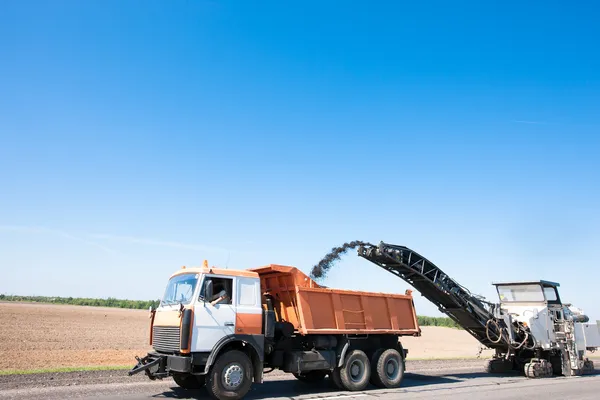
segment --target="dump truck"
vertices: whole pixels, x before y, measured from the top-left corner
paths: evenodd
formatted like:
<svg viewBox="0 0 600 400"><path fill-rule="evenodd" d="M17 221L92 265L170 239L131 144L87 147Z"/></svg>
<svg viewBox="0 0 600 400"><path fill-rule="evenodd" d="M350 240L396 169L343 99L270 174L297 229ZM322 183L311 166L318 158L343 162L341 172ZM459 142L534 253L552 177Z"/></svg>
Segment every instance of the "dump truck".
<svg viewBox="0 0 600 400"><path fill-rule="evenodd" d="M499 373L517 370L530 378L550 377L555 375L570 376L594 373L594 365L587 355L600 347L600 335L597 324L589 324L589 318L582 310L562 301L559 292L559 283L547 280L502 282L494 283L500 302L489 302L460 284L432 262L408 247L381 242L377 245L365 244L357 248L358 255L407 282L469 333L484 346L495 350L495 355L488 363L488 372Z"/></svg>
<svg viewBox="0 0 600 400"><path fill-rule="evenodd" d="M361 391L370 383L383 388L399 387L403 379L408 350L404 349L400 340L402 336L421 336L411 291L399 294L364 292L328 288L319 285L296 267L271 264L263 267L242 270L211 268L206 263L200 268L182 268L170 276L160 304L156 309L150 309L150 344L153 350L143 357L136 357L137 363L129 372L129 376L143 371L151 380L172 377L176 384L185 389L195 389L205 386L211 397L219 400L243 398L254 383L262 383L264 374L276 369L292 374L299 380L308 384L321 381L327 377L341 390Z"/></svg>

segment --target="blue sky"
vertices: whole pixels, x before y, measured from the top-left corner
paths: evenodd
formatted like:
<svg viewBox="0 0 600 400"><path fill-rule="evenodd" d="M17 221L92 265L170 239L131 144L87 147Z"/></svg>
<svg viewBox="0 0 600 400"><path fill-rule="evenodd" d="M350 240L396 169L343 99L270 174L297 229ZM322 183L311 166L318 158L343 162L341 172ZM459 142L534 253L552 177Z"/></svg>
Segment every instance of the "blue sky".
<svg viewBox="0 0 600 400"><path fill-rule="evenodd" d="M271 263L294 265L307 272L332 247L351 240L384 241L408 246L422 253L471 290L495 299L491 281L541 278L561 282L563 299L584 308L593 319L600 319L600 308L596 298L600 252L600 134L600 67L598 6L591 1L573 6L563 2L421 2L409 5L398 2L305 2L294 6L280 2L191 1L61 2L19 1L0 3L0 293L150 299L161 295L167 276L182 265L200 265L205 258L216 265L243 269ZM410 286L350 253L330 272L326 285L351 289L402 292ZM439 315L434 306L415 294L419 314Z"/></svg>

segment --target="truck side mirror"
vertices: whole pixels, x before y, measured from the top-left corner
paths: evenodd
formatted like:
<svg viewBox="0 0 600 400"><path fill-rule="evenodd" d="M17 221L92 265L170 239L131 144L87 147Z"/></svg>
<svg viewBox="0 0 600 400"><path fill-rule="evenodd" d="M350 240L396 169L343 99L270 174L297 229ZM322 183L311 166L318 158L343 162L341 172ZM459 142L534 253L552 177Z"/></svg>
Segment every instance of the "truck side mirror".
<svg viewBox="0 0 600 400"><path fill-rule="evenodd" d="M210 302L213 296L213 284L212 280L208 280L206 281L205 282L204 299L205 303L206 301Z"/></svg>

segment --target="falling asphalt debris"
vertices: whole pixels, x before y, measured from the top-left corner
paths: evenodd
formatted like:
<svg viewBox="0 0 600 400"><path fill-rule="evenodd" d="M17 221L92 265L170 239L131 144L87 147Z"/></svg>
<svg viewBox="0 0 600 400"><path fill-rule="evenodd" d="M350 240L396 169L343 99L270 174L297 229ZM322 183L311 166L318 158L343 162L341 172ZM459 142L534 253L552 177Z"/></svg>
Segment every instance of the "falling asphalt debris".
<svg viewBox="0 0 600 400"><path fill-rule="evenodd" d="M351 241L353 242L345 243L339 247L335 247L320 261L314 266L311 272L311 278L315 279L319 279L325 277L325 276L336 260L339 260L341 255L345 254L349 249L353 249L363 245L371 245L367 242L357 241Z"/></svg>

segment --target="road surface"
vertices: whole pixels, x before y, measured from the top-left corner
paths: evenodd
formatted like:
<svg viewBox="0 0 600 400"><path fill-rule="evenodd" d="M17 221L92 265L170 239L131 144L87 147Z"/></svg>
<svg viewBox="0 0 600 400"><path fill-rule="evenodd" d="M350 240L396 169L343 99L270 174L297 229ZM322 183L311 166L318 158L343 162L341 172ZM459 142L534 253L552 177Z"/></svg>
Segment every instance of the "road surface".
<svg viewBox="0 0 600 400"><path fill-rule="evenodd" d="M329 381L311 385L302 383L285 374L267 375L264 385L255 384L247 397L248 400L268 399L277 400L375 400L452 398L453 400L486 398L486 400L543 398L548 399L576 398L580 400L600 398L600 374L581 377L558 377L533 380L516 375L501 376L483 373L480 365L468 362L461 364L454 362L433 362L430 364L424 363L406 374L401 388L391 390L370 388L361 392L341 392L333 388ZM98 399L102 400L117 399L135 400L158 399L208 399L205 390L187 391L178 388L171 379L153 382L141 377L130 378L125 376L125 371L111 372L112 376L101 373L103 383L87 383L86 378L79 382L74 375L59 374L45 382L33 377L19 381L23 377L0 379L0 399Z"/></svg>

